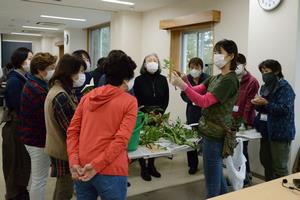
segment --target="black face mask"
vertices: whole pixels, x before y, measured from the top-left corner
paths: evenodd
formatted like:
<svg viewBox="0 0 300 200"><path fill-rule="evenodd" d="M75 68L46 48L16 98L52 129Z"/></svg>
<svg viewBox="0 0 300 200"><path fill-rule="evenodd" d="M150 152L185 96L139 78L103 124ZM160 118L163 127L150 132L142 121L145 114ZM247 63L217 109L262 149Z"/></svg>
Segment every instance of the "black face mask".
<svg viewBox="0 0 300 200"><path fill-rule="evenodd" d="M262 74L262 78L265 83L265 84L269 84L278 80L277 76L272 72L268 72L270 73L266 73Z"/></svg>
<svg viewBox="0 0 300 200"><path fill-rule="evenodd" d="M273 72L268 72L270 73L266 73L262 74L262 78L265 84L261 87L261 95L267 97L265 96L269 96L272 92L273 93L277 87L279 79L278 78Z"/></svg>

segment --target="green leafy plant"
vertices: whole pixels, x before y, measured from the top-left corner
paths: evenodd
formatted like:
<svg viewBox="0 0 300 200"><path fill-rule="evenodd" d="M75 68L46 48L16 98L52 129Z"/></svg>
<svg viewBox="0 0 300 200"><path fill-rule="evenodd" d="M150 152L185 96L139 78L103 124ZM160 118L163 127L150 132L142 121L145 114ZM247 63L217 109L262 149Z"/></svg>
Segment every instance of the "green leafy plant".
<svg viewBox="0 0 300 200"><path fill-rule="evenodd" d="M169 119L170 113L164 114L165 115L157 114L159 115L155 114L151 113L153 114L147 114L147 120L141 132L140 137L140 144L143 145L149 146L160 139L161 138L163 138L173 142L174 143L180 145L187 145L193 148L196 148L196 144L188 140L192 138L197 138L197 134L196 131L190 130L184 127L179 118L174 122L173 123L169 123Z"/></svg>

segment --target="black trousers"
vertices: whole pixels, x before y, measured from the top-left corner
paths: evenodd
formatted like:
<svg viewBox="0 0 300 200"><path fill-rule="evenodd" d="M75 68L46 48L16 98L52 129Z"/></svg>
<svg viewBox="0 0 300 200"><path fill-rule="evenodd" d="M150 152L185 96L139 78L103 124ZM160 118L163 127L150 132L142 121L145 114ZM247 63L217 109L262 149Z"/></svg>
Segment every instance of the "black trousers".
<svg viewBox="0 0 300 200"><path fill-rule="evenodd" d="M198 167L199 160L198 159L198 154L197 150L193 150L195 151L191 151L187 152L187 156L188 164L189 168L197 169Z"/></svg>
<svg viewBox="0 0 300 200"><path fill-rule="evenodd" d="M5 199L10 200L25 200L29 199L29 195L27 190L27 186L30 178L31 170L31 162L30 157L24 145L21 141L16 135L17 127L18 122L13 120L6 123L2 130L3 143L2 144L2 153L3 171L5 182L6 188L6 192Z"/></svg>

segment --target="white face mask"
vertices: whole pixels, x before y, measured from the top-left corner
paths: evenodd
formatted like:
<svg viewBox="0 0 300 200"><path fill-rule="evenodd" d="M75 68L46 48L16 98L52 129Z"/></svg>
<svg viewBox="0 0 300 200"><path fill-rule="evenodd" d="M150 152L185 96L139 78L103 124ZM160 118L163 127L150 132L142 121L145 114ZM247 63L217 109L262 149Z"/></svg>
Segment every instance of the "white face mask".
<svg viewBox="0 0 300 200"><path fill-rule="evenodd" d="M86 72L90 72L91 70L91 63L87 61L85 61L87 68L86 67Z"/></svg>
<svg viewBox="0 0 300 200"><path fill-rule="evenodd" d="M52 77L55 71L55 70L52 69L52 70L47 71L47 73L46 77L44 77L45 82L46 81L49 81Z"/></svg>
<svg viewBox="0 0 300 200"><path fill-rule="evenodd" d="M202 72L201 70L193 69L190 71L190 75L194 78L196 78L201 77L199 76L203 73Z"/></svg>
<svg viewBox="0 0 300 200"><path fill-rule="evenodd" d="M79 78L75 80L73 78L73 87L80 87L84 85L82 84L84 84L86 79L86 75L83 73L79 73Z"/></svg>
<svg viewBox="0 0 300 200"><path fill-rule="evenodd" d="M30 63L31 61L30 60L26 60L23 66L23 68L26 72L30 72Z"/></svg>
<svg viewBox="0 0 300 200"><path fill-rule="evenodd" d="M237 69L235 71L238 76L242 74L243 72L244 74L245 68L243 64L239 64L237 67Z"/></svg>
<svg viewBox="0 0 300 200"><path fill-rule="evenodd" d="M126 83L128 88L128 92L129 91L133 88L135 80L133 77L131 80L130 80Z"/></svg>
<svg viewBox="0 0 300 200"><path fill-rule="evenodd" d="M221 54L214 54L214 63L216 66L217 67L220 69L222 69L227 63L227 61L225 59L225 55Z"/></svg>
<svg viewBox="0 0 300 200"><path fill-rule="evenodd" d="M157 73L158 67L158 63L156 62L150 62L146 63L146 68L149 73L154 74L156 71Z"/></svg>

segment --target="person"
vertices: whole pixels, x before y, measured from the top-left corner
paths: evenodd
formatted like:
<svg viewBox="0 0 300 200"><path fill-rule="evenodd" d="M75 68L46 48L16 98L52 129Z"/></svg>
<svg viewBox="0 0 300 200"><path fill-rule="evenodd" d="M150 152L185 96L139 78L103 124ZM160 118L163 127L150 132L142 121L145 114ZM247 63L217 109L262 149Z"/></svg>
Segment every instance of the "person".
<svg viewBox="0 0 300 200"><path fill-rule="evenodd" d="M50 158L44 151L46 135L44 112L44 104L48 89L47 83L53 74L57 57L52 55L49 53L37 53L33 58L30 65L30 70L31 74L28 75L28 79L25 85L24 85L21 97L20 116L20 124L18 129L18 133L28 152L31 160L31 184L29 185L30 191L30 199L44 199L44 192L47 181L49 168L50 168Z"/></svg>
<svg viewBox="0 0 300 200"><path fill-rule="evenodd" d="M246 58L243 54L239 53L237 57L237 66L236 73L240 82L240 88L238 97L235 105L233 109L233 113L234 121L236 128L238 129L242 126L244 126L246 130L253 128L253 123L255 116L255 108L251 101L255 96L258 92L259 88L259 84L257 80L246 68ZM247 159L246 164L246 175L244 185L248 185L251 184L251 180L252 178L251 174L249 158L248 153L248 141L243 141L243 153Z"/></svg>
<svg viewBox="0 0 300 200"><path fill-rule="evenodd" d="M201 58L195 57L191 59L190 60L188 66L188 67L190 71L189 75L187 77L188 81L190 82L192 86L196 86L204 82L209 76L209 75L203 72L203 62ZM201 116L201 109L200 107L195 105L187 96L184 92L181 92L181 98L187 103L186 114L187 123L188 125L198 123ZM192 174L191 175L196 173L198 169L198 150L193 150L195 151L191 151L187 152L187 157L189 169L189 174Z"/></svg>
<svg viewBox="0 0 300 200"><path fill-rule="evenodd" d="M80 81L79 76L84 70L82 59L66 54L59 60L53 76L49 82L49 91L46 98L44 108L46 128L46 139L45 152L50 156L51 164L51 177L56 177L56 184L53 198L54 200L71 199L73 195L73 186L74 186L69 167L66 142L66 138L67 130L76 108L77 102L73 88L76 83Z"/></svg>
<svg viewBox="0 0 300 200"><path fill-rule="evenodd" d="M107 69L106 73L107 85L95 89L83 97L74 115L67 133L67 142L69 161L70 162L72 175L74 179L79 179L75 182L77 198L78 200L95 199L99 196L103 199L125 200L127 192L128 160L127 147L136 122L137 112L137 102L136 98L126 92L133 87L134 79L134 70L137 66L132 59L125 54L120 53L107 56L107 61L105 65ZM95 123L95 119L101 120L101 123Z"/></svg>
<svg viewBox="0 0 300 200"><path fill-rule="evenodd" d="M102 76L105 73L104 68L105 57L101 57L103 58L98 59L97 64L97 68L93 71L91 73L92 76L94 81L95 85L97 85L99 81Z"/></svg>
<svg viewBox="0 0 300 200"><path fill-rule="evenodd" d="M161 75L160 62L156 53L147 55L144 59L140 72L142 74L135 79L134 88L133 90L138 102L139 107L144 106L141 110L143 112L149 113L157 109L161 110L155 114L163 114L168 107L169 99L169 88L167 80L165 76ZM141 177L146 181L151 181L151 176L159 178L162 176L157 170L154 163L155 162L154 158L149 158L147 164L145 159L141 158L139 161L141 168Z"/></svg>
<svg viewBox="0 0 300 200"><path fill-rule="evenodd" d="M295 136L294 108L295 94L291 86L284 78L282 72L282 68L279 62L275 60L269 59L259 64L259 69L262 74L262 78L265 84L261 86L260 95L262 96L258 96L251 101L256 106L256 110L259 112L254 121L254 126L257 131L261 133L262 137L260 141L260 161L264 167L265 175L265 180L268 181L288 175L288 167L290 148L291 143Z"/></svg>
<svg viewBox="0 0 300 200"><path fill-rule="evenodd" d="M10 71L7 77L7 83L5 91L5 101L7 108L4 121L6 122L2 130L2 136L3 140L2 147L2 153L3 171L6 189L5 199L29 199L29 194L27 188L30 176L30 158L28 153L24 145L20 139L17 135L17 127L19 123L20 105L22 89L27 79L26 75L29 70L30 62L33 55L32 51L26 48L22 47L15 50L11 58L11 62L14 68L14 69Z"/></svg>
<svg viewBox="0 0 300 200"><path fill-rule="evenodd" d="M78 102L80 102L81 97L83 96L82 92L81 92L85 85L90 84L92 77L91 71L92 71L91 63L91 59L87 51L83 50L77 50L72 53L73 56L78 57L78 58L83 60L84 62L83 67L84 65L84 73L79 74L79 80L74 86L75 90L75 94Z"/></svg>
<svg viewBox="0 0 300 200"><path fill-rule="evenodd" d="M209 198L227 193L227 184L223 174L222 160L233 153L235 145L235 132L232 131L232 112L237 96L239 88L239 82L235 71L237 66L236 62L238 51L235 41L225 39L216 43L214 47L214 65L221 70L221 73L206 80L204 83L197 86L191 86L185 78L186 82L175 72L172 73L171 83L184 91L191 101L200 107L203 108L201 117L199 122L198 131L202 138L203 142L203 162L206 188L207 190L207 198Z"/></svg>

